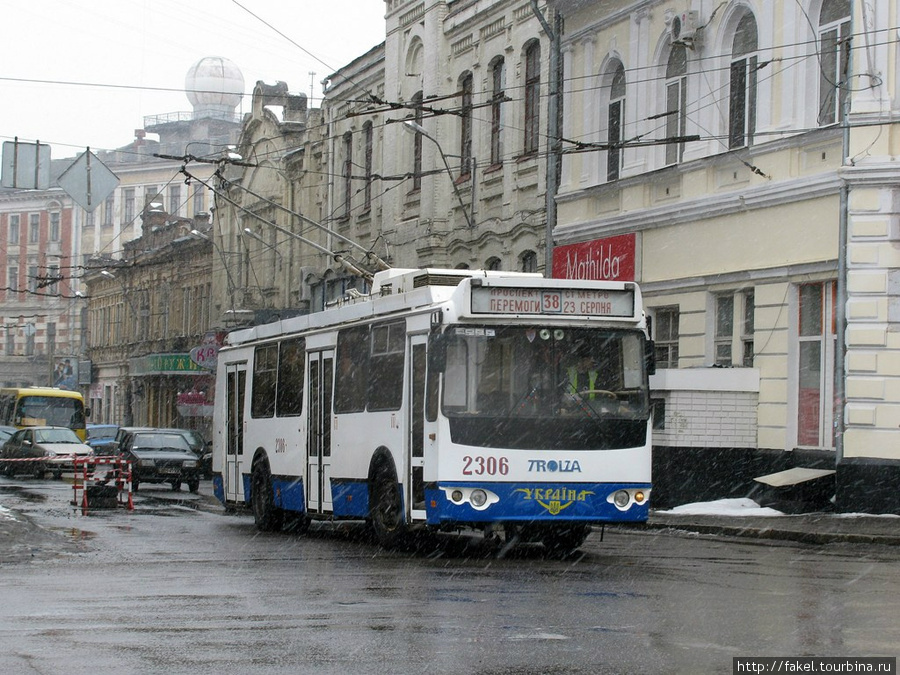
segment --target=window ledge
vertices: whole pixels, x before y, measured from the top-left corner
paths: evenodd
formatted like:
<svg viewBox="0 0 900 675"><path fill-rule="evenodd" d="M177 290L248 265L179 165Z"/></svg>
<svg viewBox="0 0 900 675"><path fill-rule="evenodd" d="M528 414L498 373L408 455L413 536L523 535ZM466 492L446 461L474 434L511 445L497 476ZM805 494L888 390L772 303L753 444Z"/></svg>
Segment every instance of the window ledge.
<svg viewBox="0 0 900 675"><path fill-rule="evenodd" d="M759 392L760 372L755 368L731 368L710 367L706 368L668 369L660 369L650 377L650 386L652 391L678 390L685 391Z"/></svg>

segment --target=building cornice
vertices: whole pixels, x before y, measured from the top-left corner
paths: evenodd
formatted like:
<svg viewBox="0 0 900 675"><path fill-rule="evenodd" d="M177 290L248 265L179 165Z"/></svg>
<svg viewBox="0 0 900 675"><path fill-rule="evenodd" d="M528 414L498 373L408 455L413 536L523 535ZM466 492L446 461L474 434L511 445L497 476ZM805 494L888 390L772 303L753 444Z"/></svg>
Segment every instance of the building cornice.
<svg viewBox="0 0 900 675"><path fill-rule="evenodd" d="M842 183L840 176L832 172L792 180L773 182L757 187L720 194L707 195L697 199L675 203L668 203L610 217L601 217L557 227L554 233L555 243L573 243L589 237L596 237L601 231L603 236L643 231L726 216L754 209L762 209L829 196L836 196ZM575 193L560 198L560 203L584 199L584 193Z"/></svg>

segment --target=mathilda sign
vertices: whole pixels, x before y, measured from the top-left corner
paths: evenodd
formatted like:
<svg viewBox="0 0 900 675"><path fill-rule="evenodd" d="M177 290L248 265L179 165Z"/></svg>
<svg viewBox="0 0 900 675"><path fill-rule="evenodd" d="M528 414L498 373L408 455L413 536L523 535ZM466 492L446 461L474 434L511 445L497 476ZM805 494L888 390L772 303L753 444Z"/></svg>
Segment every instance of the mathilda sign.
<svg viewBox="0 0 900 675"><path fill-rule="evenodd" d="M590 280L635 281L636 234L627 234L601 239L555 247L553 251L553 261L552 274L553 278Z"/></svg>

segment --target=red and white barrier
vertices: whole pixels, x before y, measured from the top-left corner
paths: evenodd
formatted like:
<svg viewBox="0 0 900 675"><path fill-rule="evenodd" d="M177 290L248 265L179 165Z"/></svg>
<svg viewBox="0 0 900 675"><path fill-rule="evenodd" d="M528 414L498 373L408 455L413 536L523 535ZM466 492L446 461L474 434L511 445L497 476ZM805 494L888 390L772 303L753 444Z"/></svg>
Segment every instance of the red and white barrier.
<svg viewBox="0 0 900 675"><path fill-rule="evenodd" d="M73 482L73 504L81 506L82 514L86 514L90 505L89 488L95 486L108 486L111 480L116 489L116 505L124 507L128 510L134 510L131 482L131 463L116 456L106 456L98 457L91 456L75 458L75 478ZM102 473L98 471L98 467L107 467ZM79 489L82 495L79 500Z"/></svg>

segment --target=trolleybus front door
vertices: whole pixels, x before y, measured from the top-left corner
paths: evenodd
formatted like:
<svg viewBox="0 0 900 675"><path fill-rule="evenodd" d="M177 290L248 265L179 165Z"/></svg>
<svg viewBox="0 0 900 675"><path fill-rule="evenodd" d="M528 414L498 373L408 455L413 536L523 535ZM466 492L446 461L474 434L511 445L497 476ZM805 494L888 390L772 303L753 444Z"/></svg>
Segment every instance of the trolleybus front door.
<svg viewBox="0 0 900 675"><path fill-rule="evenodd" d="M426 420L425 410L426 388L426 347L427 335L414 335L409 337L410 343L410 390L408 456L408 465L411 471L407 482L411 487L410 499L411 509L411 519L416 520L425 519L425 503L424 472L426 435L434 431Z"/></svg>
<svg viewBox="0 0 900 675"><path fill-rule="evenodd" d="M333 349L309 353L308 380L309 401L308 432L307 510L314 513L331 513L333 509L330 482L332 431L333 363L334 354Z"/></svg>
<svg viewBox="0 0 900 675"><path fill-rule="evenodd" d="M226 400L225 423L225 439L226 449L223 473L224 490L226 501L245 501L244 487L241 473L244 460L244 429L243 418L246 388L246 362L226 365Z"/></svg>

